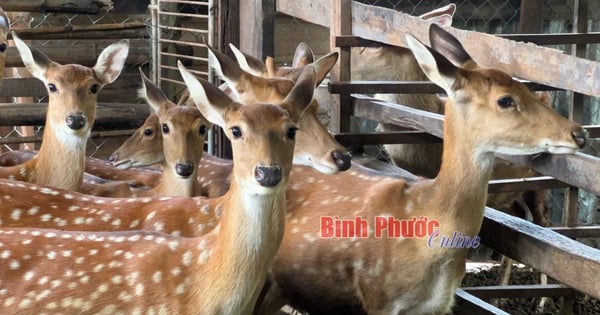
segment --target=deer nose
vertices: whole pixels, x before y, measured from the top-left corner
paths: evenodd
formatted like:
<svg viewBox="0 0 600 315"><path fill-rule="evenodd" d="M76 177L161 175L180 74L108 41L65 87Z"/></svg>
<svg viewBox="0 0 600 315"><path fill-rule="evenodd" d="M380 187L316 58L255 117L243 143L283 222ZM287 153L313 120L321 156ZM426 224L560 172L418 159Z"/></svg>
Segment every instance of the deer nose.
<svg viewBox="0 0 600 315"><path fill-rule="evenodd" d="M79 113L73 114L68 114L65 119L67 126L73 130L78 130L84 127L86 123L86 117L84 113L80 112Z"/></svg>
<svg viewBox="0 0 600 315"><path fill-rule="evenodd" d="M589 135L587 131L585 130L580 130L582 131L577 131L572 133L572 136L575 142L579 147L580 149L585 147L587 144L589 140Z"/></svg>
<svg viewBox="0 0 600 315"><path fill-rule="evenodd" d="M175 166L175 170L177 174L183 177L187 177L191 175L194 169L194 164L192 163L177 163Z"/></svg>
<svg viewBox="0 0 600 315"><path fill-rule="evenodd" d="M349 169L351 165L351 157L349 153L345 153L345 154L338 151L333 151L332 154L332 158L333 158L336 165L339 169L340 171L344 171Z"/></svg>
<svg viewBox="0 0 600 315"><path fill-rule="evenodd" d="M273 187L277 185L282 179L282 170L280 166L276 165L274 166L256 166L254 174L257 182L262 186L269 187Z"/></svg>

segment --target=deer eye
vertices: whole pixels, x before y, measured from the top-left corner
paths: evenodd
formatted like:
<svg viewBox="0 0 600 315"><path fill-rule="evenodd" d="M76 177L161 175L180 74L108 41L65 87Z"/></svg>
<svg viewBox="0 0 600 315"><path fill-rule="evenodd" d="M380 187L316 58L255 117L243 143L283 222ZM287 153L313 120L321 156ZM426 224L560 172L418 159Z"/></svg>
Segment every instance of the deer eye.
<svg viewBox="0 0 600 315"><path fill-rule="evenodd" d="M57 92L57 90L56 86L52 83L50 83L49 85L48 83L48 88L50 92Z"/></svg>
<svg viewBox="0 0 600 315"><path fill-rule="evenodd" d="M153 134L153 133L152 129L145 129L143 133L144 133L145 136L152 136Z"/></svg>
<svg viewBox="0 0 600 315"><path fill-rule="evenodd" d="M292 127L288 129L287 133L287 137L292 140L294 140L296 135L296 133L298 129L299 128L293 127Z"/></svg>
<svg viewBox="0 0 600 315"><path fill-rule="evenodd" d="M234 138L237 139L243 136L242 132L240 128L236 126L235 126L231 128L231 131Z"/></svg>
<svg viewBox="0 0 600 315"><path fill-rule="evenodd" d="M506 96L499 98L497 101L498 106L499 106L502 108L507 108L513 105L514 105L514 101L512 97L508 96Z"/></svg>
<svg viewBox="0 0 600 315"><path fill-rule="evenodd" d="M5 52L5 51L7 47L8 46L4 43L0 44L0 53Z"/></svg>
<svg viewBox="0 0 600 315"><path fill-rule="evenodd" d="M163 134L167 134L171 131L170 130L167 124L162 124L162 128Z"/></svg>
<svg viewBox="0 0 600 315"><path fill-rule="evenodd" d="M92 94L96 94L99 90L99 88L100 88L98 84L94 84L90 87L90 91Z"/></svg>
<svg viewBox="0 0 600 315"><path fill-rule="evenodd" d="M201 135L205 135L206 131L206 127L205 125L201 125L199 129L199 134Z"/></svg>

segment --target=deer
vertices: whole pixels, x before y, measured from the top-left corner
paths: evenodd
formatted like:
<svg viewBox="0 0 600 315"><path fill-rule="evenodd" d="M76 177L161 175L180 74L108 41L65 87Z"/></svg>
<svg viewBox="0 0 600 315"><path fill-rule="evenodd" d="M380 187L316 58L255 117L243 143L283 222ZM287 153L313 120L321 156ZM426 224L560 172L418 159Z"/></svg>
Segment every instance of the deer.
<svg viewBox="0 0 600 315"><path fill-rule="evenodd" d="M348 169L350 165L350 156L345 149L338 143L318 120L316 113L317 105L313 100L310 107L299 119L298 123L300 127L294 155L294 165L309 165L324 173L334 173ZM217 74L225 80L235 97L243 102L269 101L276 102L283 99L293 85L293 81L281 78L265 78L253 75L242 70L240 66L224 54L209 46L209 54ZM111 162L118 167L143 166L153 164L163 159L160 141L160 136L157 132L156 119L150 116L141 128L110 156ZM227 177L231 169L231 162L205 154L199 167L198 179L203 189L203 194L210 196L217 196L226 191L228 183ZM337 53L330 53L309 64L302 66L296 62L297 67L287 72L292 78L298 78L299 72L308 67L314 67L317 76L315 85L320 84L337 60Z"/></svg>
<svg viewBox="0 0 600 315"><path fill-rule="evenodd" d="M380 47L368 47L352 48L352 80L386 80L409 81L423 81L428 79L420 68L409 48L397 46L384 46ZM393 164L417 175L432 178L439 172L442 155L442 144L385 144L384 148ZM543 226L550 226L544 199L545 191L516 192L493 194L488 195L488 205L499 210L524 218L531 216L534 223ZM444 103L438 96L431 94L376 94L374 97L382 100L436 113L443 114ZM531 169L496 159L492 179L502 179L529 177L537 175ZM421 18L445 26L450 26L456 9L456 4L450 4L418 16ZM403 128L392 124L380 123L376 129L380 131L397 131ZM548 96L543 94L539 97L549 106ZM526 203L527 199L535 200Z"/></svg>
<svg viewBox="0 0 600 315"><path fill-rule="evenodd" d="M436 24L431 24L429 31L430 48L408 33L406 37L408 46L427 77L446 92L443 152L440 170L435 179L419 178L412 181L389 177L371 175L351 170L332 177L301 171L291 173L287 201L286 230L282 244L272 266L273 281L267 289L261 309L276 309L281 306L282 298L295 308L315 314L448 314L452 309L454 294L464 275L468 248L477 246L486 201L487 189L496 153L511 154L571 154L584 147L588 141L588 134L581 126L565 118L546 106L524 85L498 69L479 67L452 34ZM335 226L344 222L354 224L354 234L345 234ZM458 245L447 242L452 235L462 238ZM406 226L400 235L393 229Z"/></svg>
<svg viewBox="0 0 600 315"><path fill-rule="evenodd" d="M10 29L10 21L7 15L0 6L0 81L4 76L5 63L6 57L6 51L8 47L8 39L7 39Z"/></svg>
<svg viewBox="0 0 600 315"><path fill-rule="evenodd" d="M0 167L0 177L30 182L75 191L80 189L83 182L86 143L94 121L97 101L97 94L101 91L102 87L115 81L119 75L124 65L128 53L129 45L128 41L124 40L110 45L102 51L98 58L95 66L91 68L75 64L62 65L52 61L40 51L27 45L13 31L12 36L24 64L31 74L43 82L47 89L49 98L45 129L40 150L31 160L14 166L6 167Z"/></svg>
<svg viewBox="0 0 600 315"><path fill-rule="evenodd" d="M140 68L140 73L142 81L142 87L138 93L154 111L157 115L150 115L158 118L157 124L160 128L161 138L161 143L158 147L162 148L163 152L162 165L162 175L157 184L148 189L141 189L131 190L127 184L117 188L113 185L84 185L82 192L87 194L110 197L149 196L193 196L200 195L200 187L197 179L197 168L203 155L204 144L210 123L205 119L196 107L178 106L171 102L165 94L145 76Z"/></svg>
<svg viewBox="0 0 600 315"><path fill-rule="evenodd" d="M51 313L144 313L153 312L169 314L249 314L254 306L254 298L261 287L268 269L283 236L285 221L285 187L292 163L296 125L294 121L309 104L312 97L314 74L307 70L307 79L286 97L286 105L263 104L243 105L231 99L215 86L201 79L197 79L179 62L178 67L196 103L205 117L211 122L224 128L231 141L235 160L230 189L226 195L212 201L223 208L223 215L219 226L204 236L188 238L176 237L153 231L101 232L77 232L35 228L0 228L1 259L0 304L6 312Z"/></svg>

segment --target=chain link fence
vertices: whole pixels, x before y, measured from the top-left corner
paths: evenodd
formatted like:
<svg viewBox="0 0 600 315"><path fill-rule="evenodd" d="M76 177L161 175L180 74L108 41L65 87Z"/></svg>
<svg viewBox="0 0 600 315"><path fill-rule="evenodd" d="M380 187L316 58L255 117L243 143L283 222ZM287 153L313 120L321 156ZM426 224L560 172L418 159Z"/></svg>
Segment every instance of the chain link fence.
<svg viewBox="0 0 600 315"><path fill-rule="evenodd" d="M456 4L457 8L453 20L453 27L493 34L509 34L518 33L521 5L521 0L458 0L454 1L444 0L357 0L362 3L394 9L414 15L419 15L451 3ZM328 43L329 29L313 25L289 16L278 16L275 35L276 43L281 44L275 48L276 60L279 64L290 64L295 46L290 44L292 40L296 42L305 41L320 55L327 53L329 49ZM574 0L547 0L542 9L543 22L542 33L568 33L573 31ZM598 216L598 201L595 195L580 190L580 207L579 224L600 224ZM560 224L564 207L564 189L556 189L547 193L547 205L552 213L551 218L555 224ZM596 125L600 123L600 102L598 98L584 96L583 107L582 124ZM572 92L549 92L549 100L552 107L565 116L572 101ZM600 2L590 0L588 14L588 32L600 32ZM375 158L389 162L389 158L382 146L373 147L367 146L365 149L367 154ZM587 59L600 60L600 44L588 44L587 49ZM360 125L360 132L373 131L377 123L362 121L354 125ZM600 145L594 141L586 153L597 156L600 152ZM556 45L549 47L561 50L567 54L571 53L572 45ZM323 122L328 122L328 110L325 106L322 110ZM385 80L390 78L380 78Z"/></svg>

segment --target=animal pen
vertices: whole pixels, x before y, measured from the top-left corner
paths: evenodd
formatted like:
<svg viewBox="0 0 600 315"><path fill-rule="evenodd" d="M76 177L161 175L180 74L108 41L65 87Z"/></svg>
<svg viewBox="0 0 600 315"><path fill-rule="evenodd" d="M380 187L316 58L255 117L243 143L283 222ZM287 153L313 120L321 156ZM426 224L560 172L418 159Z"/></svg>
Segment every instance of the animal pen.
<svg viewBox="0 0 600 315"><path fill-rule="evenodd" d="M429 22L413 17L451 1L251 0L223 0L201 1L175 0L129 1L134 7L126 7L123 1L82 1L75 7L52 7L26 4L40 1L0 1L5 12L23 12L14 15L12 27L19 36L45 51L51 59L63 63L78 63L91 66L105 45L125 37L132 43L125 74L99 94L99 106L88 155L104 159L150 114L148 106L139 102L133 91L140 86L137 67L145 69L173 101L180 97L184 86L177 70L176 61L180 60L197 75L212 79L206 48L207 43L229 53L228 43L233 43L243 51L260 59L273 55L277 64L289 64L295 44L304 40L320 55L338 49L340 57L327 85L321 86L319 97L331 104L318 110L338 141L356 151L353 161L385 171L391 175L412 176L389 163L379 147L384 143L439 143L443 137L443 116L376 99L369 95L380 93L407 93L428 94L443 93L440 88L429 82L352 81L351 47L406 46L405 34L409 32L421 39L426 39ZM600 237L597 196L600 192L600 160L592 145L591 151L574 155L502 156L507 161L529 167L540 175L536 177L494 180L489 183L489 192L508 192L526 190L553 190L546 197L553 212L553 226L545 228L487 207L480 235L485 245L556 280L558 284L463 287L456 292L456 314L506 314L489 302L495 299L561 297L561 314L573 313L574 300L583 294L600 300L600 252L597 248ZM457 13L451 31L479 64L496 68L525 81L531 90L552 92L555 108L571 119L584 125L592 138L600 138L600 66L598 52L600 20L598 2L585 0L523 1L457 0ZM39 81L16 70L0 81L0 126L5 129L0 139L3 151L18 149L20 144L40 141L44 123L46 90ZM366 121L388 123L406 127L409 131L377 132L356 126ZM227 153L219 132L205 146L220 156ZM6 68L21 67L22 63L14 47L8 47ZM22 134L27 128L13 126L34 126L34 134Z"/></svg>

